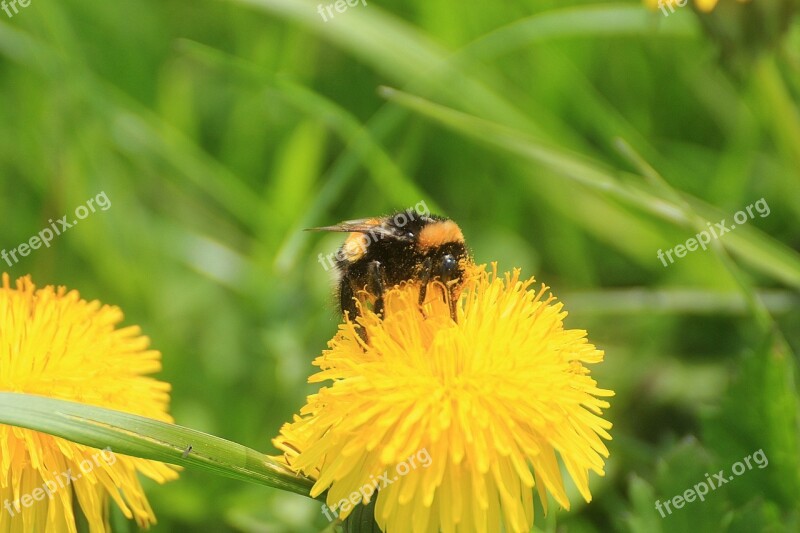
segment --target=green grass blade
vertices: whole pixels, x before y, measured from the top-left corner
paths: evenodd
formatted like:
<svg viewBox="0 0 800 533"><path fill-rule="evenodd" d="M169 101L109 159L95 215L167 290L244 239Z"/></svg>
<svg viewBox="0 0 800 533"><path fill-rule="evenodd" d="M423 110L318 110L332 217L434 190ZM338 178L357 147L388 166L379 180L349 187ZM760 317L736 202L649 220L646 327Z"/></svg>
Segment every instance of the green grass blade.
<svg viewBox="0 0 800 533"><path fill-rule="evenodd" d="M540 131L541 127L524 112L494 89L491 80L483 80L474 72L466 73L450 63L451 51L432 40L425 33L395 17L375 5L348 13L345 24L325 23L317 11L318 3L298 0L233 0L237 4L241 4L295 23L322 37L361 60L397 84L412 87L419 93L443 95L449 100L458 103L459 107L511 124L525 131Z"/></svg>
<svg viewBox="0 0 800 533"><path fill-rule="evenodd" d="M663 16L644 7L627 4L572 6L565 8L548 11L525 18L497 29L477 39L458 52L460 57L488 61L517 50L523 49L537 43L566 38L596 37L643 36L650 38L657 36L686 37L696 37L699 33L695 19L683 17L664 23Z"/></svg>
<svg viewBox="0 0 800 533"><path fill-rule="evenodd" d="M437 104L423 98L384 86L381 92L390 101L414 111L459 133L505 153L510 153L541 165L560 175L607 196L615 198L674 224L694 231L699 217L706 221L717 222L729 216L691 196L681 193L682 202L664 196L664 191L642 181L622 181L617 178L618 172L595 160L546 143L517 130ZM752 267L795 288L800 288L800 254L753 226L746 226L727 236L724 241L714 241L713 245L721 245Z"/></svg>
<svg viewBox="0 0 800 533"><path fill-rule="evenodd" d="M276 488L308 496L313 481L295 474L266 455L236 443L184 427L166 423L140 416L88 405L27 394L0 392L0 423L21 427L54 435L81 444L100 449L109 447L113 452L182 466L198 468L219 475Z"/></svg>

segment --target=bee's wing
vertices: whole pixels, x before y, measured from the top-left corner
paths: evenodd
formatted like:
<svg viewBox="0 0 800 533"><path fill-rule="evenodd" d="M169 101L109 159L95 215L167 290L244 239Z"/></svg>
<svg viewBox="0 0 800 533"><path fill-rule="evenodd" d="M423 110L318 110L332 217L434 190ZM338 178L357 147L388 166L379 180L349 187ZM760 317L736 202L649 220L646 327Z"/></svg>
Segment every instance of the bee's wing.
<svg viewBox="0 0 800 533"><path fill-rule="evenodd" d="M376 235L388 237L397 237L396 232L381 219L377 218L371 218L367 219L362 219L346 221L330 226L309 228L305 231L322 231L345 232L371 233Z"/></svg>

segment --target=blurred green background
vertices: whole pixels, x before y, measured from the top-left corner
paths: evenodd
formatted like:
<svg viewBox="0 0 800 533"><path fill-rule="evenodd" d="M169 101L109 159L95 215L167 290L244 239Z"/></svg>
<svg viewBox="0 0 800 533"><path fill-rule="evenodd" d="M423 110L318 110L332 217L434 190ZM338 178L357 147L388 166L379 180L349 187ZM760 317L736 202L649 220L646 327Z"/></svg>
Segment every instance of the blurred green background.
<svg viewBox="0 0 800 533"><path fill-rule="evenodd" d="M618 392L606 416L615 424L606 478L590 476L594 501L586 505L571 486L572 510L536 516L536 527L544 531L800 531L800 465L796 369L800 338L800 224L800 29L796 0L741 4L725 0L709 15L687 6L666 17L639 4L538 1L467 3L445 0L370 1L323 21L317 3L298 0L144 1L35 0L10 18L0 11L0 247L10 250L103 191L112 203L15 264L0 263L14 278L30 272L37 284L62 284L125 310L127 324L140 324L163 355L163 378L174 385L172 413L178 422L272 454L271 439L316 388L306 384L313 360L338 326L331 279L317 258L335 251L343 236L310 234L301 229L410 207L420 201L460 223L477 260L515 267L549 285L570 311L567 326L582 329L606 352L606 362L592 369L601 386ZM327 527L317 501L186 470L177 482L148 490L161 531L310 532ZM762 448L769 462L662 519L655 506ZM694 251L666 268L656 256L691 237L763 198L771 210L725 235L708 251Z"/></svg>

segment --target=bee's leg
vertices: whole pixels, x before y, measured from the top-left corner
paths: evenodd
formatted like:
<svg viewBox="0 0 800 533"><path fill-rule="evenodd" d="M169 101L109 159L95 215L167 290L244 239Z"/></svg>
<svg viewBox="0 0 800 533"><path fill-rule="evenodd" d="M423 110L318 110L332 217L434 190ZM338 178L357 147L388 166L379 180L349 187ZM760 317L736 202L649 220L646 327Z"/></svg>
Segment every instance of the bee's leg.
<svg viewBox="0 0 800 533"><path fill-rule="evenodd" d="M356 321L360 315L355 295L355 290L352 284L343 276L339 286L339 291L340 305L343 316L347 316L354 326L357 333L364 343L368 343L368 337L364 327Z"/></svg>
<svg viewBox="0 0 800 533"><path fill-rule="evenodd" d="M450 314L453 321L457 323L456 304L457 303L453 292L449 283L454 276L455 269L457 264L451 255L448 255L444 258L439 276L444 288L444 295L449 305Z"/></svg>
<svg viewBox="0 0 800 533"><path fill-rule="evenodd" d="M354 290L350 282L343 276L339 285L339 298L342 315L348 315L350 320L354 322L359 315L356 303Z"/></svg>
<svg viewBox="0 0 800 533"><path fill-rule="evenodd" d="M380 261L372 261L368 267L368 291L375 296L376 300L373 306L373 312L378 315L382 315L384 310L384 299L383 299L385 288Z"/></svg>
<svg viewBox="0 0 800 533"><path fill-rule="evenodd" d="M452 320L456 323L458 322L457 318L456 307L456 300L453 296L451 289L446 289L447 297L449 303L450 313Z"/></svg>
<svg viewBox="0 0 800 533"><path fill-rule="evenodd" d="M420 274L420 280L421 284L419 296L419 300L418 305L422 306L426 297L427 291L427 287L432 275L432 261L430 257L429 257L424 260L422 270Z"/></svg>

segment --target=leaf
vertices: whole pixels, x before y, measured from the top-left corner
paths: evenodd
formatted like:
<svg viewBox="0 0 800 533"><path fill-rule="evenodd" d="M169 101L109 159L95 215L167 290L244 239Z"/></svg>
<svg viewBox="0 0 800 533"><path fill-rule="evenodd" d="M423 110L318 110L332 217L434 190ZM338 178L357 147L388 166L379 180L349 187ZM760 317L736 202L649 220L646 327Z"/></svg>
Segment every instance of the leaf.
<svg viewBox="0 0 800 533"><path fill-rule="evenodd" d="M661 16L656 16L643 6L634 6L627 4L609 4L604 5L570 6L565 8L546 11L517 21L497 29L472 42L459 52L459 55L489 61L513 51L527 48L533 44L571 37L616 37L626 35L651 37L661 35L693 37L699 33L697 25L694 20L687 17L678 18L668 24L664 24Z"/></svg>
<svg viewBox="0 0 800 533"><path fill-rule="evenodd" d="M651 505L652 513L661 521L662 531L718 531L727 519L730 506L730 496L729 485L713 488L708 485L707 473L712 475L720 468L725 467L727 473L728 458L713 457L706 447L690 436L674 446L658 462L655 480L655 500Z"/></svg>
<svg viewBox="0 0 800 533"><path fill-rule="evenodd" d="M661 526L661 519L658 513L653 513L653 506L656 499L653 487L647 481L633 473L629 481L629 496L632 503L631 510L623 519L631 533L661 533L663 530Z"/></svg>
<svg viewBox="0 0 800 533"><path fill-rule="evenodd" d="M26 394L0 392L0 423L21 427L54 435L81 444L100 449L110 447L113 452L188 467L195 467L219 475L272 487L308 496L314 481L298 475L268 456L238 444L191 429L127 413L61 400Z"/></svg>
<svg viewBox="0 0 800 533"><path fill-rule="evenodd" d="M389 100L414 111L459 133L504 153L509 153L538 164L564 177L607 197L619 200L671 223L696 231L698 222L716 222L728 216L699 200L682 193L679 201L670 197L663 197L663 190L638 181L622 181L616 176L620 173L600 162L545 142L507 126L479 118L385 86L381 93ZM800 254L758 229L753 225L738 228L723 239L711 242L723 246L752 267L795 288L800 288Z"/></svg>
<svg viewBox="0 0 800 533"><path fill-rule="evenodd" d="M704 427L705 439L720 457L728 458L731 464L761 450L768 463L747 470L731 484L731 490L739 504L745 503L754 493L785 506L797 508L797 503L800 499L800 414L794 376L796 360L779 344L770 339L760 350L747 356L740 366L738 378L730 389L719 413L705 420Z"/></svg>

